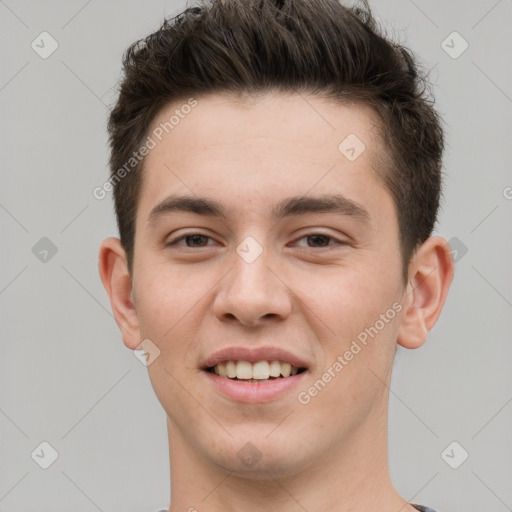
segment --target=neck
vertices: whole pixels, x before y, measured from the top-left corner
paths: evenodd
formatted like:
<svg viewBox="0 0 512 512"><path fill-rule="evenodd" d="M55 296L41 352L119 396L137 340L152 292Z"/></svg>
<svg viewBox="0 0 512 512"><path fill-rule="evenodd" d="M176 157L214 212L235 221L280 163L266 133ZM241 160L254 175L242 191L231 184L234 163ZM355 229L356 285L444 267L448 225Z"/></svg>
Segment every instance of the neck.
<svg viewBox="0 0 512 512"><path fill-rule="evenodd" d="M263 468L256 473L242 476L233 471L213 465L191 445L181 431L168 419L171 474L171 505L168 512L258 512L262 510L273 512L295 512L302 509L311 512L322 512L329 510L340 512L352 512L392 510L399 512L418 512L394 489L389 473L387 443L387 410L381 410L379 418L370 418L328 451L291 474L279 474L275 469Z"/></svg>

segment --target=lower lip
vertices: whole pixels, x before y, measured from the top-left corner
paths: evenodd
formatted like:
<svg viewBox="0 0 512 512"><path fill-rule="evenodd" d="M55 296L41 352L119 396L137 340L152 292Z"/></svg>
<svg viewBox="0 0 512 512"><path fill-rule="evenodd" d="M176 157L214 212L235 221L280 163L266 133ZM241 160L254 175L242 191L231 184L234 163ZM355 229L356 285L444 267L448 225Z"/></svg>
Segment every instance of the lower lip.
<svg viewBox="0 0 512 512"><path fill-rule="evenodd" d="M249 382L239 381L219 376L214 373L206 371L203 372L216 389L226 396L236 401L248 403L256 403L269 402L277 399L292 391L305 377L308 372L306 371L284 378L280 378L264 382Z"/></svg>

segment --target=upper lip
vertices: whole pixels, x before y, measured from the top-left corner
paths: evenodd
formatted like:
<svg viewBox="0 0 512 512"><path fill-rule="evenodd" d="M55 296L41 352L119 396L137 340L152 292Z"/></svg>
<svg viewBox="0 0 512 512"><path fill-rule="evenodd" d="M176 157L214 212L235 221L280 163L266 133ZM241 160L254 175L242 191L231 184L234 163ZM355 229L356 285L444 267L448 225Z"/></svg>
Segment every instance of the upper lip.
<svg viewBox="0 0 512 512"><path fill-rule="evenodd" d="M307 368L307 364L304 360L290 352L277 347L270 346L257 348L251 348L240 346L232 346L217 351L210 355L203 363L202 368L206 369L214 366L220 362L231 361L247 361L253 363L261 361L272 361L276 360L289 363L296 368Z"/></svg>

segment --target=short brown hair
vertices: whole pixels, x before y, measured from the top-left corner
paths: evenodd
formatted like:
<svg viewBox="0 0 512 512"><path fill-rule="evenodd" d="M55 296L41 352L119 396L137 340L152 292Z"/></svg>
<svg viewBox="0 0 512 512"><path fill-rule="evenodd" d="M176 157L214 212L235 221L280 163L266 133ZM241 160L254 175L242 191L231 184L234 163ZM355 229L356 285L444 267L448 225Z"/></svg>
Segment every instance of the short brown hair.
<svg viewBox="0 0 512 512"><path fill-rule="evenodd" d="M311 93L347 104L358 103L371 107L379 117L381 141L387 149L382 157L383 167L377 171L393 198L399 224L404 283L408 275L407 267L414 250L431 235L436 221L441 191L443 136L439 115L434 110L426 75L419 72L420 66L408 49L381 34L366 0L358 7L345 7L336 0L204 0L200 5L188 8L175 17L165 20L159 30L132 44L123 55L124 75L120 85L119 98L110 115L108 128L111 151L110 164L111 180L148 136L150 125L160 111L171 102L215 92L255 95L272 89L289 93ZM130 273L133 267L135 223L144 159L123 177L114 181L114 202L121 242L126 251Z"/></svg>

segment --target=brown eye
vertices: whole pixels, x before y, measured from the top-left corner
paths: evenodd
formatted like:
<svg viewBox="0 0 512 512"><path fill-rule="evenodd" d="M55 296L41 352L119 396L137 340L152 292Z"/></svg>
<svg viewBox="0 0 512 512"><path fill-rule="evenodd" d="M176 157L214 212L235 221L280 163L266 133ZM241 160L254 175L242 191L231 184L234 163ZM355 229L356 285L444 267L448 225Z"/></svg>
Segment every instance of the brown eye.
<svg viewBox="0 0 512 512"><path fill-rule="evenodd" d="M194 235L189 235L183 238L186 240L187 244L189 241L194 245L198 244L200 246L208 245L206 244L201 243L201 241L205 241L208 237L201 235L196 234Z"/></svg>
<svg viewBox="0 0 512 512"><path fill-rule="evenodd" d="M312 240L314 245L312 246L318 246L318 244L323 247L329 245L329 240L331 240L331 237L321 234L317 234L313 235L309 235L305 237L310 241Z"/></svg>
<svg viewBox="0 0 512 512"><path fill-rule="evenodd" d="M301 247L314 248L332 248L336 246L345 245L342 241L334 238L334 237L321 233L315 233L303 236L299 240L307 239L307 245L301 244L297 244Z"/></svg>
<svg viewBox="0 0 512 512"><path fill-rule="evenodd" d="M184 235L166 244L168 246L174 246L178 245L182 247L188 247L192 248L197 247L204 247L208 245L207 243L201 243L206 241L211 238L205 235L197 233L192 234ZM185 241L185 245L177 243L183 240Z"/></svg>

